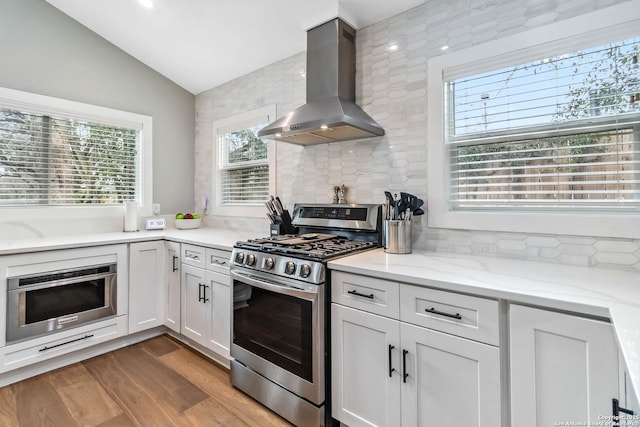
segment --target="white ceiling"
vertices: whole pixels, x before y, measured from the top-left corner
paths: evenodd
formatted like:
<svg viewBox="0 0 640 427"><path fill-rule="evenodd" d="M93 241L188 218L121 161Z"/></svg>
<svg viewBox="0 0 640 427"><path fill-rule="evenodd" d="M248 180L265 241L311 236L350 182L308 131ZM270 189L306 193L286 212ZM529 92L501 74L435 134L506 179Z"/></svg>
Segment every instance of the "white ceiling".
<svg viewBox="0 0 640 427"><path fill-rule="evenodd" d="M143 7L138 0L45 0L52 5L112 43L189 91L196 94L300 52L306 50L306 30L339 16L357 29L364 27L423 3L425 0L189 0L152 0L155 6L150 9Z"/></svg>

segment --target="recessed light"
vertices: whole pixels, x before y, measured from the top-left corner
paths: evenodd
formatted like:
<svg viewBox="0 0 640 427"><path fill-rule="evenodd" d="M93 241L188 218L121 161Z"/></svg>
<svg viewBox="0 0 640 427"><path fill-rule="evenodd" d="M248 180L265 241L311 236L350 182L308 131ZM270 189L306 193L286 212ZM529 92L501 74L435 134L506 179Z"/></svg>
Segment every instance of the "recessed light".
<svg viewBox="0 0 640 427"><path fill-rule="evenodd" d="M445 51L449 49L449 46L448 45L444 45L439 48L443 51Z"/></svg>
<svg viewBox="0 0 640 427"><path fill-rule="evenodd" d="M150 9L154 7L154 4L152 0L138 0L140 4L146 8Z"/></svg>
<svg viewBox="0 0 640 427"><path fill-rule="evenodd" d="M387 50L392 52L398 50L398 48L399 48L397 44L392 44L388 46Z"/></svg>

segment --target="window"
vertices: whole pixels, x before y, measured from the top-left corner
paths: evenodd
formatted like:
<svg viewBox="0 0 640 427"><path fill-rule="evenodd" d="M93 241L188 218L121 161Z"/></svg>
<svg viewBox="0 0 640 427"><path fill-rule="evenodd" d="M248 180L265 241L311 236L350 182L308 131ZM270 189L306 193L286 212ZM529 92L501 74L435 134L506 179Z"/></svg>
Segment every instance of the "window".
<svg viewBox="0 0 640 427"><path fill-rule="evenodd" d="M621 41L482 73L448 79L445 73L446 94L450 107L446 113L446 139L450 161L450 205L458 209L506 209L510 208L583 210L588 209L637 209L640 203L640 67L640 37Z"/></svg>
<svg viewBox="0 0 640 427"><path fill-rule="evenodd" d="M150 204L150 164L143 165L145 151L150 162L150 133L151 121L149 117L43 96L0 88L0 207L11 207L14 215L16 208L34 208L107 206L120 207L126 201L136 201L141 205ZM144 151L142 145L145 134L149 139Z"/></svg>
<svg viewBox="0 0 640 427"><path fill-rule="evenodd" d="M640 213L640 45L639 21L628 18L630 5L620 5L435 58L429 60L429 142L428 146L429 224L436 227L631 237L630 228L636 229Z"/></svg>
<svg viewBox="0 0 640 427"><path fill-rule="evenodd" d="M264 202L268 201L270 193L275 193L274 187L275 181L275 142L258 138L257 133L260 129L275 119L275 106L252 111L225 119L214 123L214 129L217 157L216 165L217 169L217 178L215 186L217 195L217 212L222 214L252 216L257 215L264 216ZM259 205L259 209L254 208Z"/></svg>

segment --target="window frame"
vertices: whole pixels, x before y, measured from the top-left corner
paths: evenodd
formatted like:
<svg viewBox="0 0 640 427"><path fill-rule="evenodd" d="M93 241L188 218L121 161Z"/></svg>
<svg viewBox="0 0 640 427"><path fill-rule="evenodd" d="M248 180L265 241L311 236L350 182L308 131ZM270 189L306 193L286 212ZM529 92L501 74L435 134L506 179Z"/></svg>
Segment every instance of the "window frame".
<svg viewBox="0 0 640 427"><path fill-rule="evenodd" d="M627 212L615 213L527 211L523 209L506 211L476 210L463 211L452 209L449 204L449 152L445 137L446 127L445 112L450 106L447 97L444 75L446 69L447 76L477 73L595 46L640 35L640 19L634 19L637 14L637 2L631 2L600 10L457 51L448 52L442 55L429 59L427 66L428 84L427 180L428 202L427 218L429 227L476 230L632 238L640 238L640 214Z"/></svg>
<svg viewBox="0 0 640 427"><path fill-rule="evenodd" d="M220 166L220 149L219 145L220 135L236 130L246 129L260 123L268 124L276 119L276 105L274 104L213 121L213 139L212 144L214 172L211 191L214 196L213 214L224 216L266 218L266 211L263 203L247 204L223 204L221 187L223 170ZM268 140L267 150L269 173L269 194L276 194L276 169L277 163L276 159L277 145L275 140Z"/></svg>
<svg viewBox="0 0 640 427"><path fill-rule="evenodd" d="M153 122L152 117L140 114L49 96L32 93L8 88L0 87L0 105L4 108L24 109L35 113L55 115L59 114L83 120L110 125L136 128L140 129L139 165L141 169L137 172L139 179L139 193L138 207L140 215L151 215L152 211L153 185L152 162L152 128ZM54 220L69 219L119 217L124 214L124 204L112 205L44 205L0 206L0 221L10 221L19 218L23 221L49 219Z"/></svg>

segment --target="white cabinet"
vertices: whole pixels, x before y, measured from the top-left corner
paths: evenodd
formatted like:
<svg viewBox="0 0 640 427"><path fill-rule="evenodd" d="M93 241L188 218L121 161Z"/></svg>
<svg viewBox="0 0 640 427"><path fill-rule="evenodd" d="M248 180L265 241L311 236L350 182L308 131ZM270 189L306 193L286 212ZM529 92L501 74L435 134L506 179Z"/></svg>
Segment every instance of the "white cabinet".
<svg viewBox="0 0 640 427"><path fill-rule="evenodd" d="M229 277L230 276L207 270L206 275L208 285L211 292L211 318L209 323L210 331L208 347L215 352L227 360L230 360L230 339L231 317L231 306L232 304L230 290Z"/></svg>
<svg viewBox="0 0 640 427"><path fill-rule="evenodd" d="M129 263L130 267L129 274L129 333L132 333L163 325L165 318L165 300L166 296L165 267L165 249L163 241L152 241L153 242L130 243L129 248Z"/></svg>
<svg viewBox="0 0 640 427"><path fill-rule="evenodd" d="M181 294L181 274L180 270L181 266L180 257L180 244L175 242L165 241L165 247L166 261L165 265L166 277L166 291L165 318L164 325L176 332L180 333Z"/></svg>
<svg viewBox="0 0 640 427"><path fill-rule="evenodd" d="M208 328L210 321L211 306L210 301L210 290L207 284L206 270L192 266L182 263L182 293L181 298L182 302L181 313L181 334L204 346L208 345Z"/></svg>
<svg viewBox="0 0 640 427"><path fill-rule="evenodd" d="M201 345L211 350L221 357L222 361L228 364L230 359L231 321L231 300L229 270L230 251L226 251L183 244L181 253L182 257L181 292L181 333Z"/></svg>
<svg viewBox="0 0 640 427"><path fill-rule="evenodd" d="M618 397L618 351L611 324L605 322L562 313L516 305L510 305L510 367L511 389L511 425L519 427L543 427L555 425L559 422L574 422L578 425L596 425L612 413L612 398Z"/></svg>
<svg viewBox="0 0 640 427"><path fill-rule="evenodd" d="M348 426L387 426L394 427L400 425L400 394L401 378L399 369L400 339L399 321L336 304L331 304L332 346L332 416Z"/></svg>
<svg viewBox="0 0 640 427"><path fill-rule="evenodd" d="M443 292L343 273L333 273L332 280L331 324L332 328L332 416L348 426L455 426L500 427L502 422L501 411L500 352L497 346L467 339L463 334L477 334L491 342L497 342L498 301ZM461 336L452 335L451 331L459 331ZM423 327L422 323L429 324L431 328Z"/></svg>

